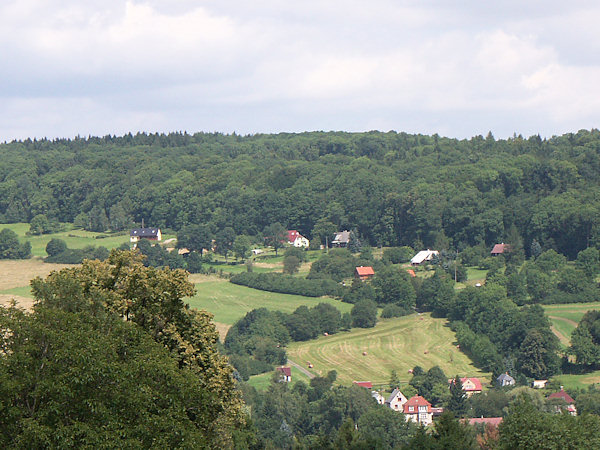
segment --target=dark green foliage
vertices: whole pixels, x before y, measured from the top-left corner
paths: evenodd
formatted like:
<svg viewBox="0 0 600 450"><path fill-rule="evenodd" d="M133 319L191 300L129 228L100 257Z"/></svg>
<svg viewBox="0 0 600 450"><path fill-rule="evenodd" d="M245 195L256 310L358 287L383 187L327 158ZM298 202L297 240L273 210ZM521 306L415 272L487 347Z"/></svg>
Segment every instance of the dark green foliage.
<svg viewBox="0 0 600 450"><path fill-rule="evenodd" d="M62 240L57 238L52 238L48 243L45 250L49 257L55 256L67 250L67 246L66 242Z"/></svg>
<svg viewBox="0 0 600 450"><path fill-rule="evenodd" d="M287 238L286 233L286 229L278 222L274 222L276 223L271 224L264 228L263 233L265 240L266 245L273 247L277 255L279 249L283 247L286 242Z"/></svg>
<svg viewBox="0 0 600 450"><path fill-rule="evenodd" d="M25 259L31 257L31 245L29 241L22 244L19 241L17 234L13 231L5 227L0 233L0 259Z"/></svg>
<svg viewBox="0 0 600 450"><path fill-rule="evenodd" d="M388 318L401 317L415 312L411 309L407 309L400 306L396 304L391 304L385 306L382 310L381 314L381 318Z"/></svg>
<svg viewBox="0 0 600 450"><path fill-rule="evenodd" d="M600 252L595 247L590 247L578 253L576 263L577 268L586 275L585 276L591 279L600 271Z"/></svg>
<svg viewBox="0 0 600 450"><path fill-rule="evenodd" d="M466 413L467 405L467 399L465 394L463 390L463 386L460 378L457 374L452 380L449 387L450 392L450 396L445 406L445 409L453 413L455 417L464 417Z"/></svg>
<svg viewBox="0 0 600 450"><path fill-rule="evenodd" d="M375 295L376 301L380 304L396 304L406 309L414 308L415 304L416 296L414 288L411 282L410 277L404 270L400 270L396 267L385 267L377 272L373 279L372 284L375 291Z"/></svg>
<svg viewBox="0 0 600 450"><path fill-rule="evenodd" d="M372 286L371 283L367 283L355 278L352 283L350 289L346 291L343 297L343 301L347 303L357 303L359 300L366 299L375 301L375 291Z"/></svg>
<svg viewBox="0 0 600 450"><path fill-rule="evenodd" d="M572 334L571 339L571 352L576 358L577 363L584 366L593 367L600 365L600 310L587 311Z"/></svg>
<svg viewBox="0 0 600 450"><path fill-rule="evenodd" d="M400 247L393 247L384 249L383 254L383 260L389 263L394 264L404 263L409 261L414 256L415 252L411 247L405 246Z"/></svg>
<svg viewBox="0 0 600 450"><path fill-rule="evenodd" d="M152 244L149 240L141 239L137 245L137 249L141 254L145 256L144 265L151 267L168 267L172 269L185 268L186 266L184 258L175 251L169 252L164 248L157 244Z"/></svg>
<svg viewBox="0 0 600 450"><path fill-rule="evenodd" d="M323 255L320 259L312 263L308 277L309 279L330 278L340 283L343 279L354 277L355 268L361 266L372 266L374 262L354 257L350 251L346 249L341 248L337 249L331 249L328 253Z"/></svg>
<svg viewBox="0 0 600 450"><path fill-rule="evenodd" d="M292 246L285 249L284 253L284 257L293 256L297 258L300 262L305 262L307 259L307 254L305 249L297 247Z"/></svg>
<svg viewBox="0 0 600 450"><path fill-rule="evenodd" d="M300 261L296 256L292 255L287 255L284 257L283 264L283 272L287 274L292 275L298 272L300 267L301 262Z"/></svg>
<svg viewBox="0 0 600 450"><path fill-rule="evenodd" d="M435 366L425 372L420 368L415 367L413 370L413 376L409 383L413 387L417 390L418 394L424 397L434 404L444 403L449 399L448 378L444 373L439 366Z"/></svg>
<svg viewBox="0 0 600 450"><path fill-rule="evenodd" d="M38 235L59 232L62 228L61 224L54 220L50 220L43 214L39 214L31 219L30 224L30 228L27 234L34 235Z"/></svg>
<svg viewBox="0 0 600 450"><path fill-rule="evenodd" d="M505 390L499 389L491 389L480 394L474 395L468 399L468 406L470 409L470 417L501 417L505 414L505 410L508 406L509 400Z"/></svg>
<svg viewBox="0 0 600 450"><path fill-rule="evenodd" d="M352 326L356 327L365 328L369 328L374 327L377 321L377 305L371 300L366 299L362 299L355 303L351 311L352 322Z"/></svg>
<svg viewBox="0 0 600 450"><path fill-rule="evenodd" d="M422 283L418 291L416 300L419 310L432 311L435 317L443 317L447 315L450 307L453 304L455 295L454 284L448 275L438 269L434 272L433 276L426 278Z"/></svg>
<svg viewBox="0 0 600 450"><path fill-rule="evenodd" d="M96 318L85 314L38 308L31 316L15 310L0 310L0 327L11 330L10 334L2 334L2 347L6 352L0 360L0 374L6 382L0 383L0 415L0 444L5 448L107 447L205 447L208 443L203 428L214 413L208 407L210 395L190 370L180 368L164 346L156 342L140 328L115 317Z"/></svg>
<svg viewBox="0 0 600 450"><path fill-rule="evenodd" d="M200 225L193 224L182 227L177 234L177 248L186 248L191 252L199 252L202 257L204 249L211 249L212 245L213 234L207 225L198 224Z"/></svg>
<svg viewBox="0 0 600 450"><path fill-rule="evenodd" d="M274 273L251 273L248 272L236 274L231 277L230 281L235 284L242 285L257 289L273 292L302 295L312 297L318 297L326 295L335 296L341 296L344 291L342 286L332 280L324 279L306 279Z"/></svg>

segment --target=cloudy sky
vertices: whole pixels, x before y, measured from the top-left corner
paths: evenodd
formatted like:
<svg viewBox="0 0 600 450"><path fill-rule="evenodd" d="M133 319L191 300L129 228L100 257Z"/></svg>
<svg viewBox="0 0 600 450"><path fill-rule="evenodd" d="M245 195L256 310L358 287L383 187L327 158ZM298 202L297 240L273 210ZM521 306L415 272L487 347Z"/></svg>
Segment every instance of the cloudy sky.
<svg viewBox="0 0 600 450"><path fill-rule="evenodd" d="M247 133L318 130L397 130L463 138L491 131L497 137L539 134L545 137L600 125L600 3L596 1L514 0L481 1L305 0L299 2L268 0L84 0L1 0L0 5L0 141L33 137L67 137L135 132L208 131Z"/></svg>

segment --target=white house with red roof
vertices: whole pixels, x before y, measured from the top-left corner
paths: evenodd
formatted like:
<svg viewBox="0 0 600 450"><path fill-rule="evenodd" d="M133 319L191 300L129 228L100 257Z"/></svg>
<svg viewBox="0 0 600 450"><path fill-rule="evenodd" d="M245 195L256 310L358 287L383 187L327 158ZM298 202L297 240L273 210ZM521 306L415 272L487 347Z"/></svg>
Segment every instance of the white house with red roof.
<svg viewBox="0 0 600 450"><path fill-rule="evenodd" d="M291 382L291 368L282 366L283 367L277 367L276 370L277 372L281 373L281 381L284 382Z"/></svg>
<svg viewBox="0 0 600 450"><path fill-rule="evenodd" d="M560 404L555 406L556 411L559 412L566 409L569 414L576 416L577 412L574 399L567 393L564 390L562 386L559 392L553 393L548 396L548 400L556 399L560 403L564 402L564 405Z"/></svg>
<svg viewBox="0 0 600 450"><path fill-rule="evenodd" d="M308 248L310 243L308 239L303 236L296 230L287 230L287 243L295 247L299 247Z"/></svg>
<svg viewBox="0 0 600 450"><path fill-rule="evenodd" d="M403 411L407 421L412 421L424 425L430 425L433 421L433 413L431 404L422 396L415 395L404 404Z"/></svg>
<svg viewBox="0 0 600 450"><path fill-rule="evenodd" d="M482 385L479 379L474 377L466 377L461 379L462 389L466 396L470 397L474 394L482 392ZM452 384L454 381L454 379L450 379L448 384Z"/></svg>

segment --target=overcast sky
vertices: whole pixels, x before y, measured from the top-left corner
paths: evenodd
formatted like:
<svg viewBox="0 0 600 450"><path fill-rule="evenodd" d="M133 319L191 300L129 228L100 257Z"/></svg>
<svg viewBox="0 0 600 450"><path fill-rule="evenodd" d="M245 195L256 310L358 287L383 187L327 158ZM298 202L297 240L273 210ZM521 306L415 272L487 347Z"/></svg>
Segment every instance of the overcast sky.
<svg viewBox="0 0 600 450"><path fill-rule="evenodd" d="M517 134L550 136L600 126L600 1L509 0L481 1L303 0L299 2L267 0L131 0L1 0L0 5L0 140L134 133L138 131L218 131L226 133L293 132L317 130L396 130L463 138L491 131L499 139Z"/></svg>

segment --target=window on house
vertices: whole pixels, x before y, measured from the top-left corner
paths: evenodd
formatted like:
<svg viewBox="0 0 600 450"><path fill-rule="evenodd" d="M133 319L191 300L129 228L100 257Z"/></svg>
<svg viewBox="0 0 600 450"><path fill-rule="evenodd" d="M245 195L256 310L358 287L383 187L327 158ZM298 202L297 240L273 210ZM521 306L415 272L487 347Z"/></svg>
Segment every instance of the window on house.
<svg viewBox="0 0 600 450"><path fill-rule="evenodd" d="M414 411L414 407L413 406L409 406L409 412L413 412Z"/></svg>

